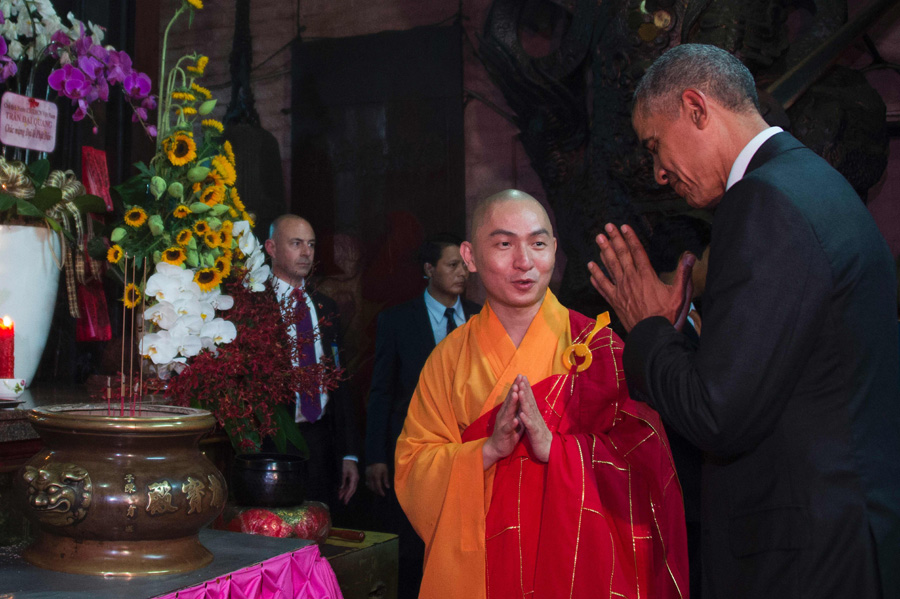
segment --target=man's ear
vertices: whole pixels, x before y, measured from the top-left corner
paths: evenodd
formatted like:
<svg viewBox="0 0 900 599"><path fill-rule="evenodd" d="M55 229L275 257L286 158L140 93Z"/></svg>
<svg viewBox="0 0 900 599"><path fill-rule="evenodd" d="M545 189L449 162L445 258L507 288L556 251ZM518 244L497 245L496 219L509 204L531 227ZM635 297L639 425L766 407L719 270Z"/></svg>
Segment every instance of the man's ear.
<svg viewBox="0 0 900 599"><path fill-rule="evenodd" d="M264 246L268 255L274 257L275 245L274 240L270 238L265 241Z"/></svg>
<svg viewBox="0 0 900 599"><path fill-rule="evenodd" d="M692 123L699 129L705 129L709 122L709 110L708 99L702 91L693 88L689 88L682 92L682 103L681 110L688 115Z"/></svg>
<svg viewBox="0 0 900 599"><path fill-rule="evenodd" d="M460 246L460 253L469 273L474 273L478 271L475 265L473 248L470 242L464 241Z"/></svg>
<svg viewBox="0 0 900 599"><path fill-rule="evenodd" d="M425 262L423 267L424 273L426 278L430 279L433 277L435 268L431 263Z"/></svg>

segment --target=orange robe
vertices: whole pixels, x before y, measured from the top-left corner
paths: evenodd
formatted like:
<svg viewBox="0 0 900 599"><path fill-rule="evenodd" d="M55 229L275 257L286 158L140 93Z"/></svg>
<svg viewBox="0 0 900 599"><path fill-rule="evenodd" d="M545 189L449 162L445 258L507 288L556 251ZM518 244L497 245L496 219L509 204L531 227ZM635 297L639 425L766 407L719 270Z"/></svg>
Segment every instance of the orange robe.
<svg viewBox="0 0 900 599"><path fill-rule="evenodd" d="M605 389L593 386L590 402L571 401L579 375L565 367L562 356L573 340L572 323L577 323L576 339L583 341L594 322L565 309L549 291L518 349L488 305L435 349L425 365L397 445L395 487L399 501L426 545L425 568L420 597L480 599L489 596L520 596L540 589L541 597L646 597L651 588L657 597L687 597L683 518L680 494L665 436L654 412L628 399L620 362L621 344L607 328L591 343L595 371L605 378ZM520 373L529 377L554 437L549 465L532 461L525 436L514 454L484 471L481 450L494 421L492 411L503 402L515 377ZM605 428L616 429L614 422L627 421L627 434L616 438L625 447L615 447L614 435L581 433L577 423L584 408L604 412ZM575 414L562 421L547 408L560 389L566 389L564 404L575 406ZM545 562L566 570L545 575L535 568ZM583 528L582 516L606 529ZM588 580L588 595L575 592L576 587L584 589ZM574 509L569 499L577 496L580 502ZM644 470L636 461L652 462ZM492 550L486 551L486 536L490 538ZM522 520L520 536L515 521ZM582 534L594 535L581 543Z"/></svg>

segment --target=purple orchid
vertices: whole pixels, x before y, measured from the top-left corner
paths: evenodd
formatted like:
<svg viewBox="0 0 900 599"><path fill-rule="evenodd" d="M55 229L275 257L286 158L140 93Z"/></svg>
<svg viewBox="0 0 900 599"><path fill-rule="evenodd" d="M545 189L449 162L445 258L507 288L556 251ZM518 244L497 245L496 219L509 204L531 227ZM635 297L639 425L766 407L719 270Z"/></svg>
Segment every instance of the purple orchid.
<svg viewBox="0 0 900 599"><path fill-rule="evenodd" d="M77 100L86 98L91 94L92 86L82 71L70 64L65 64L63 67L52 72L48 79L49 86L62 95L73 100Z"/></svg>
<svg viewBox="0 0 900 599"><path fill-rule="evenodd" d="M17 65L7 54L8 50L8 46L4 38L0 37L0 83L5 81L17 73Z"/></svg>
<svg viewBox="0 0 900 599"><path fill-rule="evenodd" d="M112 84L122 83L128 75L132 74L132 61L129 55L124 51L111 51L106 62L107 74L107 81Z"/></svg>
<svg viewBox="0 0 900 599"><path fill-rule="evenodd" d="M145 97L150 93L151 87L151 81L148 75L139 72L133 71L124 80L122 84L125 95L132 99L141 99Z"/></svg>

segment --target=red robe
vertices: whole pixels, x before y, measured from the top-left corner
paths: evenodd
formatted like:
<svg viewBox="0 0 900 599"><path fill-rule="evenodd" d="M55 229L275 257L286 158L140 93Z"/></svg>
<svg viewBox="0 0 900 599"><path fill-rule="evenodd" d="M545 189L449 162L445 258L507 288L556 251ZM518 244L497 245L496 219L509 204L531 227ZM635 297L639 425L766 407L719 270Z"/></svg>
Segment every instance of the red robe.
<svg viewBox="0 0 900 599"><path fill-rule="evenodd" d="M628 398L621 365L622 342L608 329L601 330L590 342L591 353L596 358L585 372L551 376L532 385L535 398L553 437L549 461L545 464L534 460L526 436L512 454L497 464L485 530L487 597L582 598L614 597L643 598L688 598L686 538L681 492L663 427L655 411ZM463 443L490 436L499 405L471 424L462 434ZM573 342L584 341L594 327L594 321L570 310L569 315Z"/></svg>

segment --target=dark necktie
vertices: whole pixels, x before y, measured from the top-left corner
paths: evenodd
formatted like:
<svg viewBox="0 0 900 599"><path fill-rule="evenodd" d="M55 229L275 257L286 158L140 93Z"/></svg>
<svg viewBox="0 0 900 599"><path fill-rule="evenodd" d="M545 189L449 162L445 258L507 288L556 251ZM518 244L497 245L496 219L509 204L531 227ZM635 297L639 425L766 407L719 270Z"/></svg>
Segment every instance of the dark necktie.
<svg viewBox="0 0 900 599"><path fill-rule="evenodd" d="M447 325L446 332L448 336L456 327L456 324L454 318L454 309L451 307L445 309L445 315L447 319Z"/></svg>
<svg viewBox="0 0 900 599"><path fill-rule="evenodd" d="M295 303L295 318L296 334L299 351L298 366L303 367L308 367L316 364L313 327L311 314L306 303L305 294L300 287L294 289L292 293ZM300 393L300 412L309 423L316 422L321 414L321 401L318 392L312 393Z"/></svg>

